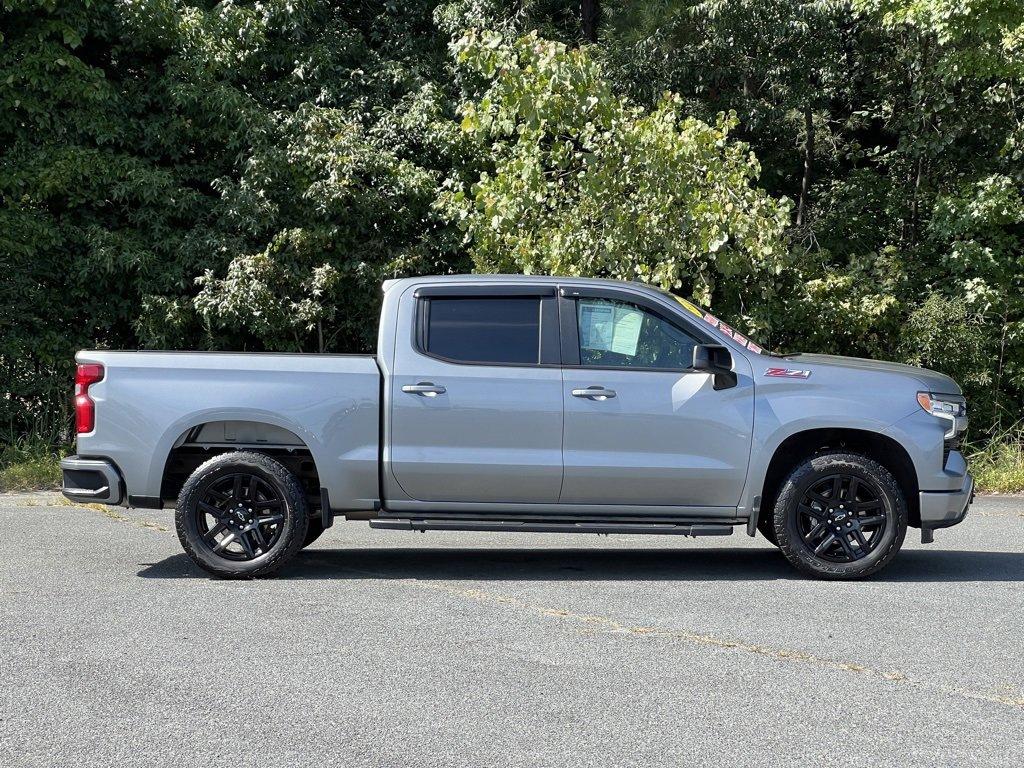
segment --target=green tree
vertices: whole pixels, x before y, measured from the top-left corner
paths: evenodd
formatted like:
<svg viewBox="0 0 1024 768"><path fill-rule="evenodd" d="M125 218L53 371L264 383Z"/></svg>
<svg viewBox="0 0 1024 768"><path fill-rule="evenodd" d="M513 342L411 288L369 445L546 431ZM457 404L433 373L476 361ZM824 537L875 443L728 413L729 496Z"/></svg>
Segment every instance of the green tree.
<svg viewBox="0 0 1024 768"><path fill-rule="evenodd" d="M607 276L641 280L696 295L706 302L740 286L749 298L771 290L772 279L787 262L782 233L788 219L788 202L775 200L754 186L760 166L744 144L728 138L734 119L721 115L713 125L681 115L679 99L667 95L649 113L613 93L598 64L584 51L540 39L534 33L509 42L494 32L470 32L453 45L459 59L490 82L481 98L462 107L462 126L481 146L475 156L489 159L470 185L454 180L440 204L465 229L468 249L479 270Z"/></svg>
<svg viewBox="0 0 1024 768"><path fill-rule="evenodd" d="M381 277L472 268L593 274L648 280L712 302L717 313L776 346L905 359L953 372L967 384L977 430L1016 420L1024 399L1024 273L1021 267L1024 185L1024 123L1018 103L1024 59L1024 8L1018 0L610 0L572 4L550 0L415 0L405 4L320 0L0 0L0 409L0 435L38 434L56 441L67 424L72 353L89 346L221 349L357 350L370 346Z"/></svg>
<svg viewBox="0 0 1024 768"><path fill-rule="evenodd" d="M1017 410L1024 392L1018 360L1022 359L1020 266L1021 120L1017 97L1024 58L1024 6L1012 0L860 0L856 2L749 3L744 0L684 0L666 3L606 3L603 59L612 81L643 103L653 103L666 87L680 94L689 113L706 116L727 108L737 114L736 135L748 142L762 164L761 182L773 195L788 194L796 200L790 232L794 268L780 276L771 313L774 345L918 360L911 351L921 323L939 316L925 308L932 296L983 322L980 332L962 335L958 360L947 349L942 366L963 371L967 361L982 368L968 383L971 400L1001 403L995 418L989 410L976 423L988 425ZM1004 396L989 397L991 387Z"/></svg>
<svg viewBox="0 0 1024 768"><path fill-rule="evenodd" d="M982 332L958 334L956 346L943 352L947 370L964 370L975 401L986 403L982 424L997 430L1002 420L1017 421L1024 384L1024 300L1020 260L1024 214L1024 165L1021 151L1022 117L1016 98L1024 68L1024 5L1006 0L914 0L859 0L857 7L887 35L893 66L874 72L880 98L876 109L886 117L886 127L900 138L882 164L900 201L900 241L917 294L901 298L915 328L936 315L920 297L938 296L962 308L951 316L982 318ZM947 330L947 321L936 320L936 331Z"/></svg>
<svg viewBox="0 0 1024 768"><path fill-rule="evenodd" d="M3 0L0 17L0 267L8 278L0 284L0 389L12 395L0 401L0 417L8 435L32 431L55 439L65 427L73 351L82 346L332 350L366 349L382 276L448 270L460 257L458 232L433 212L436 190L464 141L450 118L458 94L447 46L450 36L434 23L434 3L342 4L321 0L237 2Z"/></svg>

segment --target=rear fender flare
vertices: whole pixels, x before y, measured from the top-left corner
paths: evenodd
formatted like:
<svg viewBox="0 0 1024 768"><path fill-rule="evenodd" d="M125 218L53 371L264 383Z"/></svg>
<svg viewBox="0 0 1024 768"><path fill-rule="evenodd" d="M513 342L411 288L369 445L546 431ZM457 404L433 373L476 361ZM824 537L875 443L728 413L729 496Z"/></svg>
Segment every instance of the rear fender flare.
<svg viewBox="0 0 1024 768"><path fill-rule="evenodd" d="M177 441L186 433L193 428L209 422L224 421L243 421L266 424L288 430L301 440L309 451L317 467L328 466L322 445L311 432L296 423L270 411L238 408L213 408L191 413L172 423L159 438L154 449L148 473L146 487L153 490L149 495L159 496L164 472L172 449Z"/></svg>

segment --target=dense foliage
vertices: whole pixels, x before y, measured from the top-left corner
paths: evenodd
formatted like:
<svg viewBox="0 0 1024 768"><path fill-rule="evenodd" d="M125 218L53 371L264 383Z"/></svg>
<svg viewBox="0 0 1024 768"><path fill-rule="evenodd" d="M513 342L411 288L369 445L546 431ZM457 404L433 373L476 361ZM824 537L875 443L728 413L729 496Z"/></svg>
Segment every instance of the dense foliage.
<svg viewBox="0 0 1024 768"><path fill-rule="evenodd" d="M710 301L714 285L723 279L755 276L767 296L784 260L788 206L753 186L760 168L744 144L729 140L728 132L736 120L719 115L712 125L681 115L678 98L666 96L647 112L616 96L588 54L527 35L509 45L496 33L470 34L454 44L458 57L491 82L480 99L463 107L462 129L476 138L488 167L468 190L457 187L442 197L442 207L466 229L468 248L476 266L486 271L594 275L652 282L666 288L688 287Z"/></svg>
<svg viewBox="0 0 1024 768"><path fill-rule="evenodd" d="M381 278L468 269L605 275L646 280L709 303L718 314L774 346L899 359L945 370L966 385L974 406L976 437L1009 427L1024 402L1024 117L1017 97L1024 71L1024 4L1017 0L683 0L582 2L470 0L347 3L310 0L202 3L173 0L0 0L0 440L33 433L55 442L65 438L71 355L84 346L359 351L371 346Z"/></svg>

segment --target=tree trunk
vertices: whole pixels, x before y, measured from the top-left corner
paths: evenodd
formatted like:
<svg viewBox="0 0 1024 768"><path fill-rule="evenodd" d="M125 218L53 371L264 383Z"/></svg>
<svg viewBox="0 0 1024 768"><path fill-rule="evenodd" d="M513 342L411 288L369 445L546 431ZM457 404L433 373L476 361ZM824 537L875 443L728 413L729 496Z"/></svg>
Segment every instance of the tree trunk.
<svg viewBox="0 0 1024 768"><path fill-rule="evenodd" d="M742 76L742 93L745 98L750 98L756 95L756 90L752 81L751 75L745 72Z"/></svg>
<svg viewBox="0 0 1024 768"><path fill-rule="evenodd" d="M920 98L915 106L917 110L918 132L915 143L922 141L928 132L930 107L926 96L928 85L930 38L926 35L920 39L921 58L920 73ZM921 189L926 168L924 150L919 148L912 181L910 224L910 241L913 246L919 242L920 202Z"/></svg>
<svg viewBox="0 0 1024 768"><path fill-rule="evenodd" d="M919 200L920 190L924 169L924 160L923 156L919 156L917 160L912 199L911 212L911 244L916 245L919 238Z"/></svg>
<svg viewBox="0 0 1024 768"><path fill-rule="evenodd" d="M600 12L600 4L599 0L581 0L580 6L581 10L581 26L584 39L590 43L596 43L598 38L598 31Z"/></svg>
<svg viewBox="0 0 1024 768"><path fill-rule="evenodd" d="M809 189L812 177L814 147L815 135L814 137L813 114L809 103L804 110L804 121L805 135L803 145L804 162L803 173L797 211L796 226L803 226L808 217L809 203Z"/></svg>
<svg viewBox="0 0 1024 768"><path fill-rule="evenodd" d="M1008 312L1004 311L1002 318L1003 329L1001 338L999 355L997 363L997 371L994 389L993 401L992 428L993 434L997 434L1001 429L1001 415L999 405L1004 362L1008 329Z"/></svg>

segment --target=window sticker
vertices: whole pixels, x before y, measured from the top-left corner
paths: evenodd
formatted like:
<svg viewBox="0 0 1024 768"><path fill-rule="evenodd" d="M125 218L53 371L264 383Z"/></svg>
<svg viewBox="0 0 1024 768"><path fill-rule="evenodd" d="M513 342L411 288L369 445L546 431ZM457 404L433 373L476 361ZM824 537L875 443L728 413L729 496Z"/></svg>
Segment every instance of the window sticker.
<svg viewBox="0 0 1024 768"><path fill-rule="evenodd" d="M637 355L638 342L644 313L632 307L616 306L613 334L611 348L612 352L623 355L632 356Z"/></svg>
<svg viewBox="0 0 1024 768"><path fill-rule="evenodd" d="M580 300L579 305L579 332L581 348L596 351L610 351L617 354L628 356L636 356L643 315L642 312L629 306L619 305L600 300Z"/></svg>
<svg viewBox="0 0 1024 768"><path fill-rule="evenodd" d="M581 348L599 351L606 351L610 348L613 329L613 305L605 302L579 301L579 332Z"/></svg>

